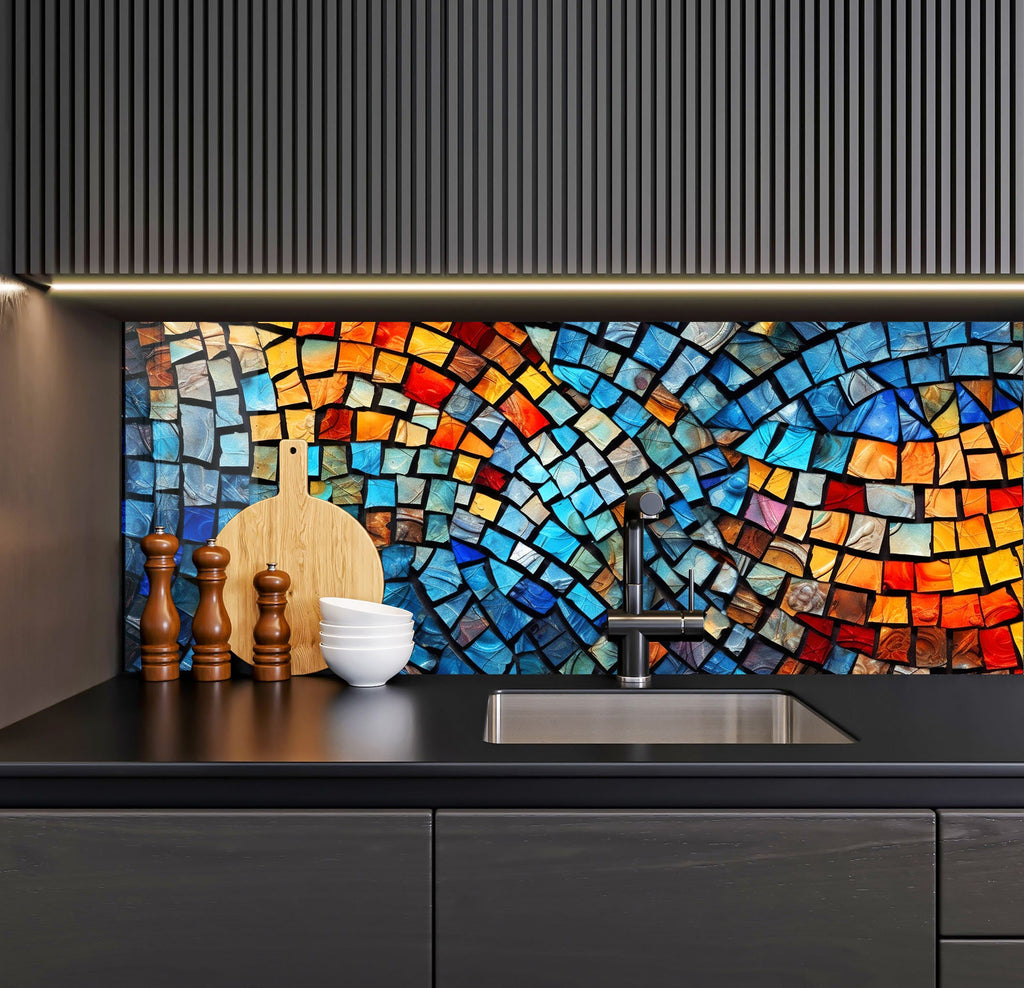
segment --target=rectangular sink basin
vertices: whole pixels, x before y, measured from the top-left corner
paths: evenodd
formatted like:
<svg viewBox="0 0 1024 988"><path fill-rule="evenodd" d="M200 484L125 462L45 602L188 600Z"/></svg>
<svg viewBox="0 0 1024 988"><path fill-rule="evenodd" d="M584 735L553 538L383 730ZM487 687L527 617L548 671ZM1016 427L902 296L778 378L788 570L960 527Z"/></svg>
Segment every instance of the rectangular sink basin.
<svg viewBox="0 0 1024 988"><path fill-rule="evenodd" d="M636 691L621 689L596 691L526 690L500 690L489 695L484 739L490 743L507 744L822 744L851 743L855 739L792 695L777 691Z"/></svg>

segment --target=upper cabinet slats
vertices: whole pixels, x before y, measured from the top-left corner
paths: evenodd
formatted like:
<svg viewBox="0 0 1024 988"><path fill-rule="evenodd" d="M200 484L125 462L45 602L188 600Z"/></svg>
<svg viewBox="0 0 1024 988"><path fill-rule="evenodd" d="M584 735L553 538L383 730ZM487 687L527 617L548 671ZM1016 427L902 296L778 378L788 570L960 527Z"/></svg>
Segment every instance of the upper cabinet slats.
<svg viewBox="0 0 1024 988"><path fill-rule="evenodd" d="M0 221L13 227L13 267L19 273L84 274L606 274L1024 273L1024 12L1016 0L459 0L10 0L14 112L5 115L13 154L13 209L0 203Z"/></svg>

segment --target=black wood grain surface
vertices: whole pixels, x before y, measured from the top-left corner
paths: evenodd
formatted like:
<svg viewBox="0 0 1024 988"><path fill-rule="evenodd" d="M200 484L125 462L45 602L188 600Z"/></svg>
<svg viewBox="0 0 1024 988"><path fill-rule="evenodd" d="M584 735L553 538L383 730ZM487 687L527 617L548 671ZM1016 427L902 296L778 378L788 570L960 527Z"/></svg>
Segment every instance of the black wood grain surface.
<svg viewBox="0 0 1024 988"><path fill-rule="evenodd" d="M931 986L935 985L934 820L933 813L753 812L552 812L440 811L436 818L436 988L581 986L619 988L623 985L752 986Z"/></svg>
<svg viewBox="0 0 1024 988"><path fill-rule="evenodd" d="M197 988L221 984L254 988L324 984L429 987L431 975L431 819L430 812L53 812L0 813L0 984L24 988L141 988Z"/></svg>
<svg viewBox="0 0 1024 988"><path fill-rule="evenodd" d="M943 936L1024 937L1024 814L1019 811L975 811L940 812L939 817L940 889L940 926Z"/></svg>

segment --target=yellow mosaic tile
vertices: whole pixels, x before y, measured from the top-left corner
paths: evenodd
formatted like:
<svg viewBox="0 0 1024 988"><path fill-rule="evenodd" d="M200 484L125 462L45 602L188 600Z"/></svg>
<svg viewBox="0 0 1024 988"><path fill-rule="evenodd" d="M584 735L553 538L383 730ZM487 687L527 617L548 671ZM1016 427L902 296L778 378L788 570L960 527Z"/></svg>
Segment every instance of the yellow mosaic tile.
<svg viewBox="0 0 1024 988"><path fill-rule="evenodd" d="M286 409L285 414L285 421L287 433L286 438L311 442L315 440L315 414L312 409Z"/></svg>
<svg viewBox="0 0 1024 988"><path fill-rule="evenodd" d="M468 483L472 482L475 477L480 462L477 458L466 455L459 455L456 461L453 472L453 478L461 482Z"/></svg>
<svg viewBox="0 0 1024 988"><path fill-rule="evenodd" d="M1004 548L982 556L982 560L990 585L995 585L1021 580L1020 565L1012 551Z"/></svg>
<svg viewBox="0 0 1024 988"><path fill-rule="evenodd" d="M408 358L382 349L378 354L374 368L372 378L374 382L389 384L402 384L408 365Z"/></svg>
<svg viewBox="0 0 1024 988"><path fill-rule="evenodd" d="M474 497L469 508L470 513L486 519L490 521L494 521L501 506L501 502L494 498L478 492Z"/></svg>
<svg viewBox="0 0 1024 988"><path fill-rule="evenodd" d="M478 383L474 386L473 391L490 404L497 404L499 399L511 388L511 382L508 377L495 367L489 367L484 373Z"/></svg>
<svg viewBox="0 0 1024 988"><path fill-rule="evenodd" d="M949 560L949 567L952 578L954 593L960 594L972 590L978 590L985 586L977 556L955 556Z"/></svg>
<svg viewBox="0 0 1024 988"><path fill-rule="evenodd" d="M992 531L994 545L1001 546L1019 544L1024 538L1024 528L1022 528L1022 520L1021 511L1014 509L995 512L988 516L989 525Z"/></svg>
<svg viewBox="0 0 1024 988"><path fill-rule="evenodd" d="M767 483L762 489L767 492L772 494L780 500L786 500L792 481L793 475L793 471L780 467L778 467L772 471Z"/></svg>
<svg viewBox="0 0 1024 988"><path fill-rule="evenodd" d="M518 376L517 381L533 399L538 399L551 388L551 382L532 365L528 365Z"/></svg>
<svg viewBox="0 0 1024 988"><path fill-rule="evenodd" d="M283 437L281 433L281 422L279 412L262 414L253 414L249 416L250 430L254 442L281 440Z"/></svg>
<svg viewBox="0 0 1024 988"><path fill-rule="evenodd" d="M957 552L956 527L954 522L950 520L940 520L933 523L933 548L935 553L939 555Z"/></svg>
<svg viewBox="0 0 1024 988"><path fill-rule="evenodd" d="M831 580L837 557L838 551L817 545L812 548L809 569L812 576L818 581L827 582Z"/></svg>
<svg viewBox="0 0 1024 988"><path fill-rule="evenodd" d="M407 347L409 354L439 366L443 365L447 357L455 344L455 341L451 338L418 326L412 332Z"/></svg>

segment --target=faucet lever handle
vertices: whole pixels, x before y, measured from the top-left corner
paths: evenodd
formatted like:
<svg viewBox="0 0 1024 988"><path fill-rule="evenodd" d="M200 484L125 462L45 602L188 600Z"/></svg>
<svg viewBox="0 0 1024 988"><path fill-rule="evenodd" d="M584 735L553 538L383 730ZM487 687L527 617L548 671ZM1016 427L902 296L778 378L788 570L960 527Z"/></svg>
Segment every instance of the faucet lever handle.
<svg viewBox="0 0 1024 988"><path fill-rule="evenodd" d="M691 567L688 572L688 610L692 612L694 609L695 601L693 579L693 570Z"/></svg>

